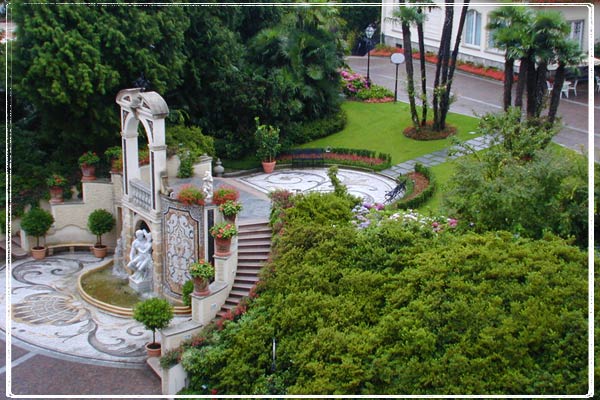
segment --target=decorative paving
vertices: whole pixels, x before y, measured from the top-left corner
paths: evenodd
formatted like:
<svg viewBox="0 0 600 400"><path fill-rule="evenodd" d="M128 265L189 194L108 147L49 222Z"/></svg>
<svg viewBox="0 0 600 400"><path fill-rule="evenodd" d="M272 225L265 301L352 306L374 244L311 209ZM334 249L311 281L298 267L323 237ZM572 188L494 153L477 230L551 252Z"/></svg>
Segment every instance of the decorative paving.
<svg viewBox="0 0 600 400"><path fill-rule="evenodd" d="M29 344L73 358L130 364L144 363L146 359L144 345L151 340L151 332L132 319L112 316L83 301L77 290L77 279L80 274L104 264L88 253L74 253L48 257L41 261L30 259L13 263L8 273L2 275L2 285L6 285L6 280L10 273L12 289L11 294L12 327L11 332L13 336ZM0 321L1 329L6 330L6 315L2 314ZM0 300L2 307L6 307L7 295L3 292ZM190 317L176 317L173 324L182 321Z"/></svg>
<svg viewBox="0 0 600 400"><path fill-rule="evenodd" d="M311 169L293 170L289 169L277 170L270 174L260 173L238 178L236 179L264 193L268 193L278 189L284 189L295 193L314 192L333 192L333 187L327 175L327 169ZM346 186L349 193L362 198L368 203L385 203L385 193L396 187L396 182L392 179L381 175L352 170L340 169L337 175L342 184Z"/></svg>

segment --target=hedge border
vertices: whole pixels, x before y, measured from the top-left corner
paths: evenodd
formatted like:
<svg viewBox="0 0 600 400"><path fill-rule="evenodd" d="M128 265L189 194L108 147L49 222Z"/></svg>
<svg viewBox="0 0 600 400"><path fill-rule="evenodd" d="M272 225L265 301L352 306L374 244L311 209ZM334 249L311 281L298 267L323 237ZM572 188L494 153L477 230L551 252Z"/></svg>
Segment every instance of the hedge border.
<svg viewBox="0 0 600 400"><path fill-rule="evenodd" d="M432 197L435 192L435 179L431 170L427 167L420 163L415 163L414 171L423 175L429 180L429 185L421 193L417 194L414 198L407 200L399 199L394 205L399 209L414 209L419 207L428 201Z"/></svg>

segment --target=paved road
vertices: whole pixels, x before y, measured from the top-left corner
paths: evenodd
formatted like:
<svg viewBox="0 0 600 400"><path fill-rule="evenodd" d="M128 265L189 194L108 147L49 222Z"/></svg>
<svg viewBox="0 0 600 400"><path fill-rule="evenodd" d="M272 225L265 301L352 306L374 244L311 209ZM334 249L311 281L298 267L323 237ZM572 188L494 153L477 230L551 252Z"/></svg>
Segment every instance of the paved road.
<svg viewBox="0 0 600 400"><path fill-rule="evenodd" d="M489 112L497 112L502 110L502 82L497 81L465 73L460 71L456 71L452 91L456 96L456 100L451 106L450 111L467 115L482 115ZM562 98L559 107L559 112L564 126L560 133L554 138L555 142L575 150L588 149L589 145L589 115L587 82L578 84L578 95L574 96L571 92L569 99ZM388 57L370 57L370 78L374 83L387 87L393 91L395 82L395 66L390 61ZM367 57L350 56L347 60L348 65L355 71L366 75L367 69ZM600 161L600 116L594 114L594 157L596 161ZM407 102L408 98L406 94L405 66L400 64L398 78L398 100ZM427 68L428 89L432 91L433 76L435 72L435 65L428 63ZM592 110L600 110L600 93L594 91L593 96L595 105ZM419 76L418 63L416 66L415 78Z"/></svg>

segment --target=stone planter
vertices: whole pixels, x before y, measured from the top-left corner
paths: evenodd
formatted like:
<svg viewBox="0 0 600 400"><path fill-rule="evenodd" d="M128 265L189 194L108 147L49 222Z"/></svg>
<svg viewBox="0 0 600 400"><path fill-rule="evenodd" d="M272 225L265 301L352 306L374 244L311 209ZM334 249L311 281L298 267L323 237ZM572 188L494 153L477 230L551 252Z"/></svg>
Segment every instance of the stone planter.
<svg viewBox="0 0 600 400"><path fill-rule="evenodd" d="M207 279L200 277L193 277L194 287L194 294L198 296L206 296L210 294L209 283L208 279Z"/></svg>
<svg viewBox="0 0 600 400"><path fill-rule="evenodd" d="M96 181L95 170L95 166L91 165L89 165L83 164L85 165L81 165L82 177L82 182Z"/></svg>
<svg viewBox="0 0 600 400"><path fill-rule="evenodd" d="M231 243L232 239L231 238L225 239L221 239L215 238L215 255L218 256L229 256L231 253Z"/></svg>
<svg viewBox="0 0 600 400"><path fill-rule="evenodd" d="M61 204L64 202L63 197L63 191L62 187L56 186L52 186L54 187L50 187L50 192L51 198L49 202L51 204Z"/></svg>

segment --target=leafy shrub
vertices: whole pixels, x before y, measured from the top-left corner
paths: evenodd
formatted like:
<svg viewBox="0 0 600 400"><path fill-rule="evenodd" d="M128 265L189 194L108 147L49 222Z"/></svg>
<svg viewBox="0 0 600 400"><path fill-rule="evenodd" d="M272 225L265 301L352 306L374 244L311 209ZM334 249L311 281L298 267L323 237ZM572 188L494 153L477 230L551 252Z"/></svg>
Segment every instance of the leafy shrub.
<svg viewBox="0 0 600 400"><path fill-rule="evenodd" d="M416 196L409 199L405 199L409 193L408 190L403 198L399 199L394 205L399 209L414 209L418 208L424 204L432 197L435 192L435 180L431 171L428 167L426 167L420 163L415 163L415 171L421 174L427 178L429 182L429 184L422 192L417 194Z"/></svg>
<svg viewBox="0 0 600 400"><path fill-rule="evenodd" d="M184 149L178 153L179 158L180 162L178 169L177 176L179 178L188 178L194 175L194 163L197 157L190 150Z"/></svg>
<svg viewBox="0 0 600 400"><path fill-rule="evenodd" d="M182 303L186 306L191 306L191 293L193 292L194 288L193 280L187 280L184 284L182 288Z"/></svg>
<svg viewBox="0 0 600 400"><path fill-rule="evenodd" d="M165 369L169 369L174 366L178 363L181 356L181 353L179 349L172 349L162 353L162 355L159 360L161 368L167 370Z"/></svg>
<svg viewBox="0 0 600 400"><path fill-rule="evenodd" d="M325 137L343 130L347 123L347 114L343 109L338 112L320 119L306 122L294 122L289 124L284 128L282 130L282 140L285 148L293 147L293 145L305 143L320 138Z"/></svg>
<svg viewBox="0 0 600 400"><path fill-rule="evenodd" d="M199 394L214 390L224 394L263 394L272 389L277 393L310 395L317 394L373 395L384 393L420 394L507 393L547 394L582 393L587 389L587 309L586 254L556 237L547 236L542 240L518 239L506 232L460 234L439 232L410 219L384 219L365 230L356 230L338 210L340 198L334 194L322 195L293 196L296 206L287 213L296 211L276 245L273 262L263 271L264 287L243 317L211 332L203 348L185 351L182 362L191 379L189 394ZM276 371L272 370L271 351L274 338L277 344Z"/></svg>
<svg viewBox="0 0 600 400"><path fill-rule="evenodd" d="M47 211L40 208L32 208L30 211L24 214L21 220L21 228L29 235L36 237L36 248L40 248L39 239L40 237L46 234L54 222L54 217Z"/></svg>
<svg viewBox="0 0 600 400"><path fill-rule="evenodd" d="M97 245L102 247L101 237L102 235L111 231L115 227L116 223L114 216L106 210L102 209L96 209L89 215L87 224L88 228L91 232L97 236Z"/></svg>
<svg viewBox="0 0 600 400"><path fill-rule="evenodd" d="M261 161L270 162L274 161L281 147L279 140L280 129L271 125L261 124L258 117L255 117L256 126L255 137L257 148L256 154Z"/></svg>
<svg viewBox="0 0 600 400"><path fill-rule="evenodd" d="M394 93L388 89L382 86L376 85L372 85L371 87L360 91L356 94L356 98L364 101L365 100L376 99L393 98Z"/></svg>
<svg viewBox="0 0 600 400"><path fill-rule="evenodd" d="M219 187L214 191L212 199L213 204L218 205L223 204L228 201L237 201L239 198L239 191L233 187L224 185Z"/></svg>
<svg viewBox="0 0 600 400"><path fill-rule="evenodd" d="M187 127L185 125L177 124L178 125L168 126L166 130L166 141L168 154L171 155L178 153L183 149L188 149L194 158L197 159L200 155L205 154L211 156L215 155L214 139L210 136L204 135L199 127L195 126Z"/></svg>
<svg viewBox="0 0 600 400"><path fill-rule="evenodd" d="M202 206L205 204L204 197L204 193L198 188L190 184L184 184L181 188L177 195L177 200L187 205L198 205Z"/></svg>
<svg viewBox="0 0 600 400"><path fill-rule="evenodd" d="M158 329L163 329L168 326L174 315L173 308L166 299L156 298L151 298L135 304L133 311L133 319L143 324L145 328L152 331L152 343L156 343L155 336L155 331Z"/></svg>

